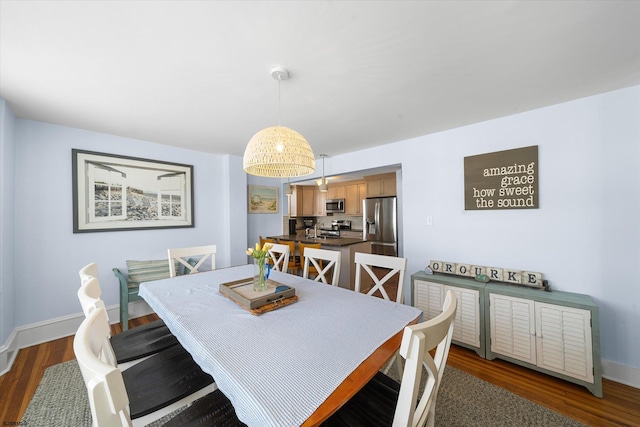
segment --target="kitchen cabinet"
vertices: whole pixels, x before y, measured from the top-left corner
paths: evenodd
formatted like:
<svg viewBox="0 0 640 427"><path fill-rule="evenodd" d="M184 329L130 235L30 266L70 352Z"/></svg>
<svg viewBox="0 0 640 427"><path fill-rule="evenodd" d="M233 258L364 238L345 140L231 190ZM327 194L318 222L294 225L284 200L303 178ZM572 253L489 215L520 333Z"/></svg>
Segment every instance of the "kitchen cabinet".
<svg viewBox="0 0 640 427"><path fill-rule="evenodd" d="M328 190L326 194L326 199L330 200L333 199L345 199L345 188L347 188L343 185L333 185L328 187Z"/></svg>
<svg viewBox="0 0 640 427"><path fill-rule="evenodd" d="M312 186L302 186L302 216L315 216L315 209L316 197L315 188Z"/></svg>
<svg viewBox="0 0 640 427"><path fill-rule="evenodd" d="M326 216L325 193L320 192L316 186L302 186L298 185L293 187L292 188L292 194L288 201L289 207L289 217L311 217Z"/></svg>
<svg viewBox="0 0 640 427"><path fill-rule="evenodd" d="M481 357L485 357L484 302L484 288L485 284L464 278L452 276L429 275L422 272L412 275L413 299L413 305L422 310L424 320L430 320L441 313L446 293L449 289L456 294L458 305L454 322L453 343L473 350Z"/></svg>
<svg viewBox="0 0 640 427"><path fill-rule="evenodd" d="M486 288L489 314L487 321L487 359L500 358L585 386L596 396L602 397L601 370L599 340L599 319L598 308L589 296L558 291L548 292L539 290L494 284L487 284Z"/></svg>
<svg viewBox="0 0 640 427"><path fill-rule="evenodd" d="M294 218L303 216L302 207L303 209L302 202L302 196L303 198L302 190L302 186L295 185L291 187L292 189L292 196L287 197L288 201L289 217Z"/></svg>
<svg viewBox="0 0 640 427"><path fill-rule="evenodd" d="M362 215L363 204L362 202L367 196L367 186L365 182L358 183L350 183L344 186L345 194L345 215Z"/></svg>
<svg viewBox="0 0 640 427"><path fill-rule="evenodd" d="M326 212L326 192L321 192L318 188L314 188L314 212L313 216L319 217L323 217L327 215Z"/></svg>
<svg viewBox="0 0 640 427"><path fill-rule="evenodd" d="M413 305L423 311L424 321L440 314L445 294L449 289L455 292L458 299L458 305L454 327L452 343L475 350L477 354L490 360L498 358L584 386L598 397L602 397L602 386L599 335L599 311L591 296L559 291L548 291L503 283L480 283L471 278L439 274L428 275L423 272L417 272L411 276Z"/></svg>
<svg viewBox="0 0 640 427"><path fill-rule="evenodd" d="M397 195L396 184L396 176L394 172L389 174L375 175L365 177L367 189L366 193L367 197L378 197L395 196Z"/></svg>

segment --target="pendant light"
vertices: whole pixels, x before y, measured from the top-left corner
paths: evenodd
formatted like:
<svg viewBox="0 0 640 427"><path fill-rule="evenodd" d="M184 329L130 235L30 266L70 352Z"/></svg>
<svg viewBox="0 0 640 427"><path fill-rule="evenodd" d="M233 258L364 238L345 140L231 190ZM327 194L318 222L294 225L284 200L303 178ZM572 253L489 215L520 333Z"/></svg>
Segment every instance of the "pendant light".
<svg viewBox="0 0 640 427"><path fill-rule="evenodd" d="M322 158L323 168L322 176L322 180L320 184L319 185L319 191L322 192L326 192L328 191L328 187L327 182L325 176L324 160L327 155L325 154L319 154Z"/></svg>
<svg viewBox="0 0 640 427"><path fill-rule="evenodd" d="M289 128L280 126L280 81L289 79L289 74L287 70L281 67L274 67L271 71L272 77L278 81L278 126L265 128L254 135L249 142L244 152L243 165L245 172L253 175L265 177L293 177L309 175L315 171L315 157L309 144L301 134Z"/></svg>
<svg viewBox="0 0 640 427"><path fill-rule="evenodd" d="M284 186L284 191L285 195L290 197L293 194L291 185L289 179L290 178L287 178L287 182Z"/></svg>

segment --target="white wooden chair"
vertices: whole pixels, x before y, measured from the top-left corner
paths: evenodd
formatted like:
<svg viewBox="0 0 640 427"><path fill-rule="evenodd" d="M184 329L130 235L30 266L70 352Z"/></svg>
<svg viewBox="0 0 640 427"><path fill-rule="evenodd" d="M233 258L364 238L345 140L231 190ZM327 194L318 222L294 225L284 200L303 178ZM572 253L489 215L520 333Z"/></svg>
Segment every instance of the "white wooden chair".
<svg viewBox="0 0 640 427"><path fill-rule="evenodd" d="M287 272L288 264L289 264L290 248L288 245L274 243L267 251L268 255L272 262L272 269L278 271Z"/></svg>
<svg viewBox="0 0 640 427"><path fill-rule="evenodd" d="M303 277L308 279L311 266L315 267L317 274L313 281L320 281L326 284L331 284L334 286L338 286L340 274L341 260L341 252L324 249L306 248L304 255L304 264ZM329 281L328 277L331 273L331 281ZM326 261L325 263L318 261Z"/></svg>
<svg viewBox="0 0 640 427"><path fill-rule="evenodd" d="M161 319L156 321L124 331L110 338L110 343L119 367L123 370L152 355L178 344L178 341ZM77 293L85 318L94 310L98 308L106 308L101 296L101 288L97 278L87 275L88 279L83 281ZM84 276L81 269L80 277Z"/></svg>
<svg viewBox="0 0 640 427"><path fill-rule="evenodd" d="M403 303L404 297L403 286L407 260L404 258L356 252L354 259L356 265L355 288L355 292L361 292L363 280L362 269L368 274L363 276L369 281L373 281L373 285L366 294L371 296L378 290L384 299L399 303ZM384 286L394 275L398 276L397 292L394 300L391 299ZM394 361L399 372L402 373L403 368L397 353L395 354L385 366L383 370L385 374L389 371ZM389 271L380 279L374 270L376 268L381 268Z"/></svg>
<svg viewBox="0 0 640 427"><path fill-rule="evenodd" d="M96 263L92 262L83 267L79 270L79 275L82 283L89 279L90 278L95 277L97 280L99 273L98 268Z"/></svg>
<svg viewBox="0 0 640 427"><path fill-rule="evenodd" d="M108 339L109 326L105 308L97 308L90 313L81 324L74 339L74 351L87 389L94 427L143 426L217 389L212 381L202 386L196 382L192 382L191 393L185 397L164 404L158 407L152 404L153 396L166 392L171 385L162 382L163 377L161 372L155 383L143 378L146 372L136 372L127 380L127 375L139 365L133 367L123 373L115 364L115 358ZM133 390L128 389L131 384Z"/></svg>
<svg viewBox="0 0 640 427"><path fill-rule="evenodd" d="M363 278L362 269L368 274L364 277L370 278L373 282L373 285L366 294L371 295L378 291L381 293L384 299L394 301L398 303L403 303L404 295L403 289L404 283L404 278L407 261L405 258L380 255L356 252L354 260L356 265L355 288L355 292L361 292ZM392 300L383 286L397 273L398 279L397 293L394 299ZM373 269L377 267L391 270L381 278L378 278Z"/></svg>
<svg viewBox="0 0 640 427"><path fill-rule="evenodd" d="M174 260L180 264L184 270L185 274L189 274L198 273L203 266L206 266L205 261L210 258L210 270L215 270L215 265L216 245L207 245L204 246L168 249L168 255L170 271L170 277L174 277L178 275L175 262L171 262ZM196 262L194 261L197 257L201 257ZM195 262L194 266L189 261Z"/></svg>
<svg viewBox="0 0 640 427"><path fill-rule="evenodd" d="M452 339L457 302L456 296L452 291L448 291L445 298L443 312L435 318L419 324L407 326L404 331L399 354L406 359L404 371L400 384L386 375L380 372L330 418L322 426L364 426L368 427L381 426L434 426L434 421L436 398L445 368ZM422 376L425 371L427 376L424 391L419 396L419 390ZM435 348L435 357L431 356L430 351Z"/></svg>
<svg viewBox="0 0 640 427"><path fill-rule="evenodd" d="M98 308L103 308L106 312L106 307L101 298L101 290L98 279L94 277L91 277L83 282L77 293L85 317L88 317L92 311ZM108 316L107 321L108 323Z"/></svg>

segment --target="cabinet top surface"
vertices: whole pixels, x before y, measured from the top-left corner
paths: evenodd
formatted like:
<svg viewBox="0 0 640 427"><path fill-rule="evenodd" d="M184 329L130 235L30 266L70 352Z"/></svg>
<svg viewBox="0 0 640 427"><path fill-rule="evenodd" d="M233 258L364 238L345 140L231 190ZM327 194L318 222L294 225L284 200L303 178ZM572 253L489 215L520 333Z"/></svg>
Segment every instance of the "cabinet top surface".
<svg viewBox="0 0 640 427"><path fill-rule="evenodd" d="M476 281L472 278L451 275L437 274L428 274L423 271L420 271L413 274L411 278L415 279L434 282L444 284L448 284L456 286L461 286L473 288L480 289L485 287L485 283L480 282Z"/></svg>
<svg viewBox="0 0 640 427"><path fill-rule="evenodd" d="M591 296L582 294L553 290L550 293L542 289L534 288L501 282L495 282L483 283L475 281L474 279L460 276L441 274L427 274L422 271L412 274L412 279L424 280L433 282L460 286L486 289L490 293L495 293L531 299L542 302L555 303L566 303L576 306L584 306L597 307Z"/></svg>

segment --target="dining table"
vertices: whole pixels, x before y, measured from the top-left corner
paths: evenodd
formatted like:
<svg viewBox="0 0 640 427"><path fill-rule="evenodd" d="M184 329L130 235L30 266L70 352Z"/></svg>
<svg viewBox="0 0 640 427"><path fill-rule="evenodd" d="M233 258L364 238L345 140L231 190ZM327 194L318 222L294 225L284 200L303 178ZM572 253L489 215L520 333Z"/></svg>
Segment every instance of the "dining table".
<svg viewBox="0 0 640 427"><path fill-rule="evenodd" d="M294 288L298 302L258 315L254 314L220 292L220 284L253 278L254 265L241 265L201 273L142 283L139 294L159 316L203 370L213 376L216 385L230 400L240 420L250 426L286 426L317 425L335 411L364 385L399 347L402 332L407 325L420 320L422 313L419 309L277 271L271 271L270 280Z"/></svg>

